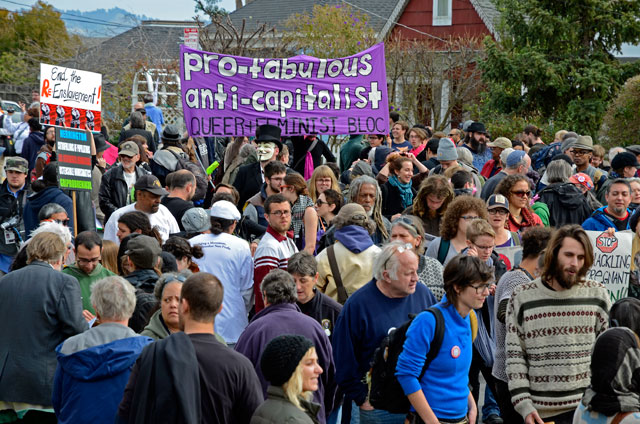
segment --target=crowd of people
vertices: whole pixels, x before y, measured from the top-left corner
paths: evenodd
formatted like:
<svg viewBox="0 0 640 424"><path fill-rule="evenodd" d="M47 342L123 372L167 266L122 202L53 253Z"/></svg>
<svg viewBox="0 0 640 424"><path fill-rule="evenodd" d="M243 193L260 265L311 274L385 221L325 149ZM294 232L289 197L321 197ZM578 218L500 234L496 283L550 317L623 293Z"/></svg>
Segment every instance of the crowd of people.
<svg viewBox="0 0 640 424"><path fill-rule="evenodd" d="M640 237L634 236L628 296L615 302L603 283L586 279L595 254L586 231L637 233L640 214L640 145L606 151L589 136L563 130L545 143L540 130L530 124L520 134L492 139L482 122L467 121L446 134L390 116L390 134L351 135L336 155L319 135L283 137L278 126L261 125L253 137L191 138L163 120L151 98L136 104L113 147L105 130L90 134L93 185L74 199L58 185L54 130L39 127L37 104L23 111L24 124L15 124L7 112L0 118L16 152L3 156L5 180L0 188L0 294L5 306L0 313L0 422L121 423L477 423L497 424L640 423L640 299ZM372 388L383 373L400 389L399 409L374 396ZM117 160L109 165L103 152L117 148Z"/></svg>

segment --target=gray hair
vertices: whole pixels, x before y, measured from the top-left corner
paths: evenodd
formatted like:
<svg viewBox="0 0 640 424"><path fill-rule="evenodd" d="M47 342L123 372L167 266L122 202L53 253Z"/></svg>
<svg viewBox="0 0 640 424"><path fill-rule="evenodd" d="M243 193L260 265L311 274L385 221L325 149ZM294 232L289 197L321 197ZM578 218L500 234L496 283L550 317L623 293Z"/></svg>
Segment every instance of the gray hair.
<svg viewBox="0 0 640 424"><path fill-rule="evenodd" d="M609 149L608 156L609 161L612 161L615 156L619 153L625 152L627 150L622 147L616 146L618 147L613 147Z"/></svg>
<svg viewBox="0 0 640 424"><path fill-rule="evenodd" d="M352 225L356 225L361 227L367 230L370 235L374 233L376 229L376 225L374 221L368 217L364 220L361 219L361 217L352 215L347 217L338 214L331 223L335 228L336 231L347 226Z"/></svg>
<svg viewBox="0 0 640 424"><path fill-rule="evenodd" d="M94 283L91 287L91 293L90 300L96 311L102 320L121 321L128 320L133 314L136 304L135 288L126 280L119 276L109 276Z"/></svg>
<svg viewBox="0 0 640 424"><path fill-rule="evenodd" d="M145 129L145 122L144 117L143 117L141 112L140 112L135 111L130 114L130 124L132 129L136 128L139 129Z"/></svg>
<svg viewBox="0 0 640 424"><path fill-rule="evenodd" d="M568 182L572 174L572 168L570 164L564 160L555 160L548 164L546 171L548 184L557 183L561 183Z"/></svg>
<svg viewBox="0 0 640 424"><path fill-rule="evenodd" d="M161 302L163 292L166 285L174 282L182 284L192 273L191 271L187 269L179 273L177 272L173 272L163 273L160 277L156 282L154 289L154 295L157 300Z"/></svg>
<svg viewBox="0 0 640 424"><path fill-rule="evenodd" d="M376 257L373 268L373 275L376 280L382 280L384 270L388 271L390 278L394 280L397 279L397 275L399 262L397 253L399 248L405 247L406 243L399 241L393 241L382 246L381 250ZM406 250L414 254L416 253L411 248Z"/></svg>
<svg viewBox="0 0 640 424"><path fill-rule="evenodd" d="M317 264L316 260L314 256L305 251L302 251L295 254L289 258L288 262L287 271L291 274L297 274L303 276L315 276L317 273Z"/></svg>
<svg viewBox="0 0 640 424"><path fill-rule="evenodd" d="M362 186L365 185L373 185L376 189L376 198L374 203L373 212L371 216L376 225L380 230L384 239L388 239L389 233L385 227L381 212L382 204L382 196L380 188L377 181L372 177L365 175L361 175L353 180L350 185L348 195L347 203L355 203Z"/></svg>
<svg viewBox="0 0 640 424"><path fill-rule="evenodd" d="M500 163L504 169L505 167L506 169L506 161L509 154L515 150L512 148L506 148L501 152L500 157Z"/></svg>
<svg viewBox="0 0 640 424"><path fill-rule="evenodd" d="M56 203L48 203L43 206L38 213L38 220L41 221L48 219L53 215L59 213L67 213L67 211L60 205Z"/></svg>
<svg viewBox="0 0 640 424"><path fill-rule="evenodd" d="M59 236L65 245L66 246L71 243L72 237L70 230L67 226L56 222L42 222L38 227L31 232L30 237L31 238L40 233L44 233L46 232L53 233Z"/></svg>
<svg viewBox="0 0 640 424"><path fill-rule="evenodd" d="M260 288L265 297L264 301L272 305L288 303L295 303L297 299L297 293L295 281L289 273L281 269L274 269L265 276L261 284Z"/></svg>
<svg viewBox="0 0 640 424"><path fill-rule="evenodd" d="M473 157L470 150L464 147L456 147L456 149L458 156L458 161L459 161L470 167L473 167Z"/></svg>

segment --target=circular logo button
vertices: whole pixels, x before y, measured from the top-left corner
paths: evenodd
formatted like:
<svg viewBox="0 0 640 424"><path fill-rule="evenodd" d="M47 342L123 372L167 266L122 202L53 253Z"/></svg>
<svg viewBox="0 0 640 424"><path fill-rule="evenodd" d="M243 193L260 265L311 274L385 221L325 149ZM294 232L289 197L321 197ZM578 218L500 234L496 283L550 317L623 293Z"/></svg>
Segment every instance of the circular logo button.
<svg viewBox="0 0 640 424"><path fill-rule="evenodd" d="M457 346L453 346L451 350L451 355L454 359L459 357L461 353L461 351L460 347L456 345Z"/></svg>

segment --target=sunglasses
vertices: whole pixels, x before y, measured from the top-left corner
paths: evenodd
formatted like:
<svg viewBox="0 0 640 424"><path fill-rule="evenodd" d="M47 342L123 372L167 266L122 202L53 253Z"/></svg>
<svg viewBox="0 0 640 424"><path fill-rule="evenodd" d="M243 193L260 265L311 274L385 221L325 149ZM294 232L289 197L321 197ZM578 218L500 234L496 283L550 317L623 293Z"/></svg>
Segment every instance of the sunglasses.
<svg viewBox="0 0 640 424"><path fill-rule="evenodd" d="M321 200L321 199L317 199L316 204L318 206L323 206L321 205L326 204L329 203Z"/></svg>
<svg viewBox="0 0 640 424"><path fill-rule="evenodd" d="M531 196L529 191L511 191L511 194L515 195L522 198Z"/></svg>

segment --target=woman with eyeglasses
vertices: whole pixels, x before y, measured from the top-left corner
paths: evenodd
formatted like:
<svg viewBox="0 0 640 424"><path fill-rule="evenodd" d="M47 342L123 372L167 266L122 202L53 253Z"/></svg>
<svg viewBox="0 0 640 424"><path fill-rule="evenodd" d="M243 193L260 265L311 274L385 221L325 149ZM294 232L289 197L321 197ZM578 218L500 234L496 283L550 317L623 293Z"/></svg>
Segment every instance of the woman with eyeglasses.
<svg viewBox="0 0 640 424"><path fill-rule="evenodd" d="M426 252L426 255L436 259L442 264L446 266L447 262L467 247L467 241L466 232L468 223L474 219L481 218L487 220L488 217L485 203L479 198L468 196L458 196L449 205L444 215L441 226L440 236L430 242Z"/></svg>
<svg viewBox="0 0 640 424"><path fill-rule="evenodd" d="M343 204L343 198L341 193L332 189L328 189L319 195L315 203L315 208L319 218L319 224L325 232L331 225L331 223L340 210Z"/></svg>
<svg viewBox="0 0 640 424"><path fill-rule="evenodd" d="M315 202L320 194L329 189L331 189L340 192L340 187L333 171L326 165L321 165L314 169L311 179L309 181L309 197Z"/></svg>
<svg viewBox="0 0 640 424"><path fill-rule="evenodd" d="M426 285L431 291L438 301L442 299L444 292L442 275L443 267L436 259L424 255L425 249L425 245L424 230L419 218L409 215L403 215L392 221L391 236L391 241L401 241L412 246L414 251L419 257L418 272L419 281Z"/></svg>
<svg viewBox="0 0 640 424"><path fill-rule="evenodd" d="M291 213L291 230L293 230L295 243L299 250L304 250L314 255L317 241L318 216L314 207L314 203L308 195L308 190L304 178L298 173L285 175L284 183L281 187L281 194L292 204Z"/></svg>
<svg viewBox="0 0 640 424"><path fill-rule="evenodd" d="M520 237L517 232L509 231L506 226L510 211L509 208L509 202L504 195L495 194L490 196L487 201L488 217L488 221L495 233L495 247L499 248L506 247L520 246Z"/></svg>
<svg viewBox="0 0 640 424"><path fill-rule="evenodd" d="M422 375L422 370L436 332L436 322L435 315L428 311L423 312L414 319L407 332L403 351L400 355L396 369L396 376L411 404L408 422L412 424L441 422L461 424L476 423L477 407L469 388L469 373L472 357L472 334L470 314L472 310L481 308L489 294L490 283L493 279L493 270L476 257L464 255L456 255L448 263L443 273L446 297L434 307L442 314L444 321L444 334L439 352Z"/></svg>
<svg viewBox="0 0 640 424"><path fill-rule="evenodd" d="M502 180L496 188L495 194L500 194L508 200L510 213L506 225L510 231L520 232L527 227L536 226L543 226L542 221L538 215L531 210L529 203L531 196L531 188L529 179L525 176L521 175L509 175Z"/></svg>

